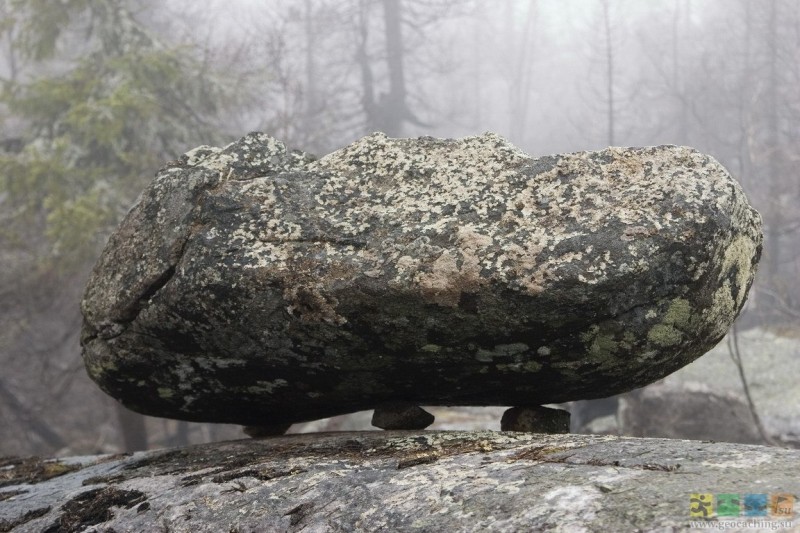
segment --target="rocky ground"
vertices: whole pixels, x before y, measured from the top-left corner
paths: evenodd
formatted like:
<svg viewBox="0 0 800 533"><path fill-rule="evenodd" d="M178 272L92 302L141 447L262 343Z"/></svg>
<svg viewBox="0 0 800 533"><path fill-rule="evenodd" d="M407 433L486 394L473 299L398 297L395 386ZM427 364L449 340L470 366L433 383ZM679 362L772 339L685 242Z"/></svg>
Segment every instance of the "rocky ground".
<svg viewBox="0 0 800 533"><path fill-rule="evenodd" d="M668 532L687 531L702 525L715 530L744 531L773 526L794 532L799 525L791 506L800 486L795 472L800 450L724 443L582 435L549 435L501 432L386 431L292 435L111 456L96 456L57 461L32 460L0 463L0 531L28 532L55 531L177 532L258 531L563 531L605 532L614 531ZM737 495L755 492L763 498L758 518L747 520ZM722 510L709 492L722 491L737 498Z"/></svg>

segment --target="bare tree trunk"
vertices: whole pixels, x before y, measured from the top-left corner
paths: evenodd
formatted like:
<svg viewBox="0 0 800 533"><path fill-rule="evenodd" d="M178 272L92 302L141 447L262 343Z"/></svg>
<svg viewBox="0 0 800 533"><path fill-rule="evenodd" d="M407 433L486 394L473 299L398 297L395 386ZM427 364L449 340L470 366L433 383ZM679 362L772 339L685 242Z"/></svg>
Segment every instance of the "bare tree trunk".
<svg viewBox="0 0 800 533"><path fill-rule="evenodd" d="M479 125L483 123L483 112L484 106L482 102L483 98L484 65L485 61L483 53L486 46L484 41L485 31L484 27L485 25L486 3L479 2L475 4L476 16L472 22L472 33L471 52L475 60L473 63L473 77L470 81L470 85L473 93L472 111L474 116L473 123Z"/></svg>
<svg viewBox="0 0 800 533"><path fill-rule="evenodd" d="M768 78L766 90L766 145L765 150L768 185L770 192L770 198L774 202L766 225L767 235L765 239L766 251L766 265L769 284L775 287L779 274L779 269L781 254L781 235L784 224L783 210L778 202L781 196L778 159L779 151L778 83L779 85L777 31L778 9L777 0L769 0L768 26L766 30L768 61Z"/></svg>
<svg viewBox="0 0 800 533"><path fill-rule="evenodd" d="M377 106L375 101L374 86L374 77L367 48L369 35L368 16L368 11L371 0L360 0L358 14L359 18L358 23L358 43L356 51L356 61L359 67L361 75L362 91L362 105L366 118L366 129L368 133L373 131L380 130Z"/></svg>
<svg viewBox="0 0 800 533"><path fill-rule="evenodd" d="M37 416L34 412L23 404L6 386L4 382L0 379L0 399L9 407L11 411L20 421L22 427L29 429L55 450L57 450L67 447L67 443L44 421Z"/></svg>
<svg viewBox="0 0 800 533"><path fill-rule="evenodd" d="M319 93L317 85L317 71L315 57L317 50L317 45L316 32L314 26L314 13L312 0L304 0L304 15L306 47L305 67L306 85L304 121L304 134L308 136L317 130L314 126L315 119L320 110L319 101ZM312 146L313 144L316 139L312 139Z"/></svg>
<svg viewBox="0 0 800 533"><path fill-rule="evenodd" d="M613 52L609 0L602 0L602 9L606 49L605 48L607 73L607 142L609 146L614 146L615 142L615 127L614 123L615 117L614 73L614 57Z"/></svg>
<svg viewBox="0 0 800 533"><path fill-rule="evenodd" d="M175 434L173 440L175 446L179 446L181 447L189 445L189 423L181 420L182 421L177 421Z"/></svg>
<svg viewBox="0 0 800 533"><path fill-rule="evenodd" d="M133 451L144 450L148 449L148 442L147 433L144 416L129 410L120 404L117 404L117 414L120 427L120 431L123 439L123 446L124 450L129 452Z"/></svg>
<svg viewBox="0 0 800 533"><path fill-rule="evenodd" d="M672 59L673 65L672 80L673 88L677 95L677 102L679 106L676 136L678 140L681 144L689 144L688 133L689 128L688 126L689 110L682 73L681 72L683 51L681 45L683 41L682 37L681 30L686 28L690 19L690 4L689 0L674 0L672 35L673 41ZM682 3L685 6L681 8Z"/></svg>
<svg viewBox="0 0 800 533"><path fill-rule="evenodd" d="M776 441L769 435L764 426L759 415L750 391L749 383L746 377L744 366L738 342L738 331L735 323L734 323L728 336L728 344L729 354L737 369L745 398L757 431L764 442L773 445L777 445Z"/></svg>
<svg viewBox="0 0 800 533"><path fill-rule="evenodd" d="M745 10L744 45L744 63L740 80L741 92L738 100L741 132L739 139L739 178L744 186L746 180L751 179L752 165L752 156L749 137L750 129L752 87L752 81L754 77L752 59L752 13L750 1L745 1L743 6Z"/></svg>
<svg viewBox="0 0 800 533"><path fill-rule="evenodd" d="M382 131L392 137L401 137L404 123L410 123L420 126L429 126L417 118L408 107L404 65L405 52L402 34L402 7L401 0L382 0L384 16L386 63L389 81L388 92L380 92L376 100L375 95L375 82L367 50L369 0L361 0L359 11L359 26L360 38L356 56L361 73L363 92L362 100L367 119L367 128L372 131Z"/></svg>
<svg viewBox="0 0 800 533"><path fill-rule="evenodd" d="M401 7L400 0L383 0L384 17L386 37L387 66L389 75L389 94L381 98L380 102L383 131L389 136L396 137L401 135L403 123L408 113L406 98L406 91L404 67L404 54L401 23Z"/></svg>
<svg viewBox="0 0 800 533"><path fill-rule="evenodd" d="M527 127L531 88L533 44L532 36L538 9L538 0L529 0L527 15L522 32L522 36L518 48L518 61L511 80L510 95L511 106L509 110L511 119L510 130L512 139L519 143L524 143L524 138Z"/></svg>

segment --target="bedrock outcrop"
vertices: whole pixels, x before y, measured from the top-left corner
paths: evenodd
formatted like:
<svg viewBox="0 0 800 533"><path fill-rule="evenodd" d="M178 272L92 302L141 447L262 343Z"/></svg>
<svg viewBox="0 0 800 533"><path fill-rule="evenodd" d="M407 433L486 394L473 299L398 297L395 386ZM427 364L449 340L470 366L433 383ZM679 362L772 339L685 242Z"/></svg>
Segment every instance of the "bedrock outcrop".
<svg viewBox="0 0 800 533"><path fill-rule="evenodd" d="M696 531L797 531L800 521L796 500L800 487L797 471L800 449L680 440L584 435L549 435L488 431L390 431L386 432L341 432L251 439L111 456L87 456L54 460L8 458L3 464L0 491L0 530L21 533L84 531L215 533L222 531L267 531L271 532L430 531L484 532L541 531L602 533L635 531L653 533ZM756 491L755 507L742 501ZM707 492L725 490L724 500Z"/></svg>
<svg viewBox="0 0 800 533"><path fill-rule="evenodd" d="M734 179L713 158L686 147L621 148L532 158L494 133L460 139L391 139L376 133L319 159L288 149L275 138L257 132L223 148L199 147L160 171L111 238L92 274L83 299L83 355L89 374L104 390L130 408L146 414L192 420L275 427L400 401L428 405L534 405L608 396L646 385L693 361L720 341L745 302L761 250L761 220Z"/></svg>

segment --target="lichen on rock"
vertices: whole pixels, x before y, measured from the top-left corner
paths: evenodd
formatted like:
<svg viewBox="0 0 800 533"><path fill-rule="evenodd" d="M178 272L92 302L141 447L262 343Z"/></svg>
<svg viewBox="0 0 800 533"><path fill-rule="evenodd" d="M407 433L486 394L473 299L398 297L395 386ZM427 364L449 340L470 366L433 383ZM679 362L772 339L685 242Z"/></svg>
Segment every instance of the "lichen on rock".
<svg viewBox="0 0 800 533"><path fill-rule="evenodd" d="M278 426L402 401L425 405L532 405L607 396L639 387L665 376L703 354L722 338L744 303L761 251L761 221L736 182L714 159L687 147L623 148L532 158L495 133L461 139L394 139L375 133L318 160L263 134L251 134L224 148L201 147L186 154L180 165L163 168L112 237L93 272L83 302L83 353L88 371L101 387L130 408L152 415L259 426Z"/></svg>

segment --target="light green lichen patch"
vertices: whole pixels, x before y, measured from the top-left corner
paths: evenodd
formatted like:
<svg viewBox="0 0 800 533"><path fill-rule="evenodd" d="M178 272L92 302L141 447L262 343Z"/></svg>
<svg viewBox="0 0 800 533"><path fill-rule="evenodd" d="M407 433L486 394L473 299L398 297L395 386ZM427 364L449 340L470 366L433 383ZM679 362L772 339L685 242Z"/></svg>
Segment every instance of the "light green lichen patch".
<svg viewBox="0 0 800 533"><path fill-rule="evenodd" d="M728 246L723 247L722 267L720 272L719 287L713 294L712 306L704 312L705 317L713 326L712 336L721 337L726 332L744 302L747 295L747 289L754 276L753 259L756 255L756 248L761 245L760 234L758 240L746 235L737 236Z"/></svg>
<svg viewBox="0 0 800 533"><path fill-rule="evenodd" d="M175 392L175 391L169 388L164 387L160 387L156 390L160 398L165 399L170 399L174 397L176 393Z"/></svg>
<svg viewBox="0 0 800 533"><path fill-rule="evenodd" d="M663 315L663 319L658 323L651 327L647 334L648 341L660 347L667 347L674 346L682 342L692 333L691 329L692 323L692 310L690 302L684 298L675 298L670 303Z"/></svg>
<svg viewBox="0 0 800 533"><path fill-rule="evenodd" d="M665 314L663 322L666 324L670 324L680 328L685 328L689 326L691 317L691 305L689 301L683 298L676 298L671 303Z"/></svg>
<svg viewBox="0 0 800 533"><path fill-rule="evenodd" d="M633 346L636 341L636 336L630 331L625 331L623 334L622 339L619 344L621 348L626 350L630 350Z"/></svg>
<svg viewBox="0 0 800 533"><path fill-rule="evenodd" d="M615 339L614 334L604 333L599 333L593 340L589 348L589 353L593 356L603 358L610 356L616 353L619 344Z"/></svg>
<svg viewBox="0 0 800 533"><path fill-rule="evenodd" d="M97 381L102 381L107 376L112 376L118 373L119 368L115 361L105 356L84 359L87 372L91 378Z"/></svg>
<svg viewBox="0 0 800 533"><path fill-rule="evenodd" d="M620 341L616 339L617 335L614 332L608 331L598 324L593 324L584 332L580 334L580 338L585 347L586 353L596 360L606 360L617 355L618 350L620 346Z"/></svg>
<svg viewBox="0 0 800 533"><path fill-rule="evenodd" d="M442 347L438 345L432 344L428 344L421 347L420 350L424 352L431 353L437 353L441 351Z"/></svg>
<svg viewBox="0 0 800 533"><path fill-rule="evenodd" d="M682 341L683 337L680 331L670 324L657 324L650 329L647 336L649 341L659 346L664 347L672 346L678 344Z"/></svg>

